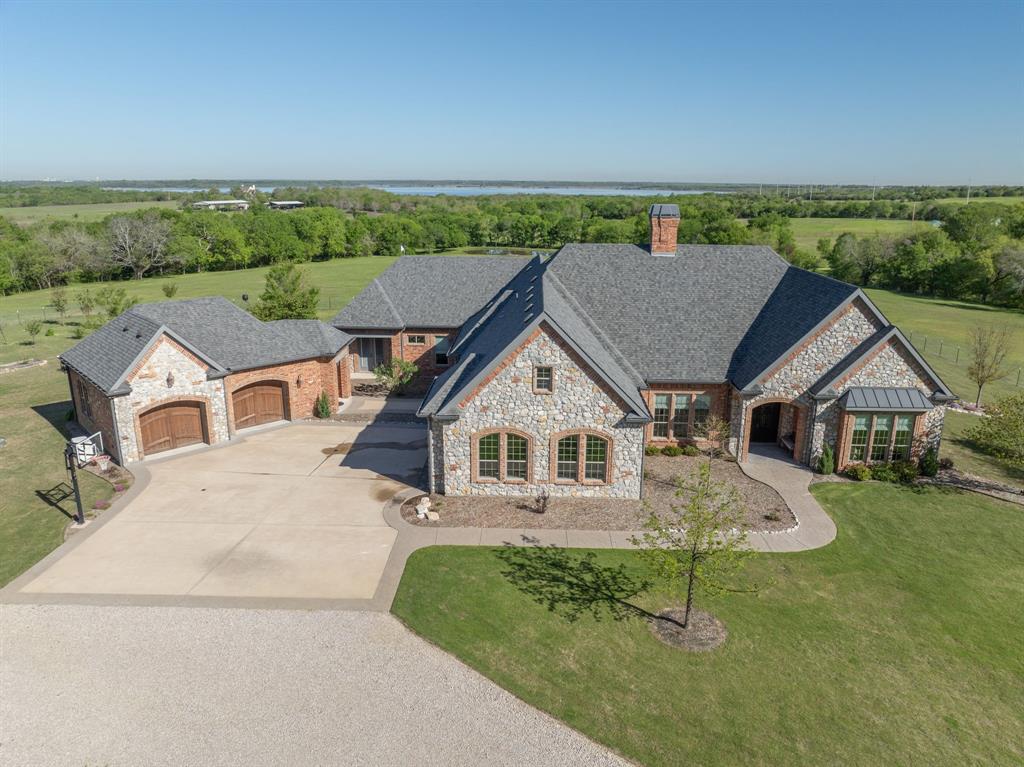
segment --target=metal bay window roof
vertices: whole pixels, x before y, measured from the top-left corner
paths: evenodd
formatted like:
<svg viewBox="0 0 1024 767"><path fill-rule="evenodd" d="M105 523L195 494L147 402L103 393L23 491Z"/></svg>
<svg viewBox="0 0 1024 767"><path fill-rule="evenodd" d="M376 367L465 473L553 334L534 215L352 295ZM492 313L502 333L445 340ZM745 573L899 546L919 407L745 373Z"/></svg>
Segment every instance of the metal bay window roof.
<svg viewBox="0 0 1024 767"><path fill-rule="evenodd" d="M933 405L919 389L911 388L864 387L857 387L847 390L839 400L842 407L847 411L921 412L932 409Z"/></svg>

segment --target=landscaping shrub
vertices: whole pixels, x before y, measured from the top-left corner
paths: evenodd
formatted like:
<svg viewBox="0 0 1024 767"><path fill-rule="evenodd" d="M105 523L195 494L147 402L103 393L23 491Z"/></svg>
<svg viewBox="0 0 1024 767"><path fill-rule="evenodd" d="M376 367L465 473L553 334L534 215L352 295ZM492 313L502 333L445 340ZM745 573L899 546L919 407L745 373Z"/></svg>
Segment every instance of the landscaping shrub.
<svg viewBox="0 0 1024 767"><path fill-rule="evenodd" d="M881 463L872 465L870 469L871 478L879 481L888 482L895 482L899 481L899 476L893 463Z"/></svg>
<svg viewBox="0 0 1024 767"><path fill-rule="evenodd" d="M934 448L929 448L922 456L919 463L920 474L929 477L933 477L937 475L939 467L938 457Z"/></svg>
<svg viewBox="0 0 1024 767"><path fill-rule="evenodd" d="M908 460L902 460L893 462L892 466L897 476L897 480L902 483L908 484L912 483L917 479L919 472L917 465L913 462Z"/></svg>
<svg viewBox="0 0 1024 767"><path fill-rule="evenodd" d="M939 468L942 470L952 470L954 467L954 462L952 458L944 457L939 459Z"/></svg>
<svg viewBox="0 0 1024 767"><path fill-rule="evenodd" d="M645 449L645 454L649 456L660 455L661 453L661 449L658 445L648 444Z"/></svg>
<svg viewBox="0 0 1024 767"><path fill-rule="evenodd" d="M93 508L97 510L104 510L109 508L111 504L108 500L98 500L93 503Z"/></svg>
<svg viewBox="0 0 1024 767"><path fill-rule="evenodd" d="M404 390L405 386L412 381L419 369L414 363L398 358L394 358L388 362L379 365L372 371L378 383L386 388L389 392L400 393Z"/></svg>
<svg viewBox="0 0 1024 767"><path fill-rule="evenodd" d="M55 334L53 327L47 327L47 328L44 334L45 336L50 337L54 336Z"/></svg>
<svg viewBox="0 0 1024 767"><path fill-rule="evenodd" d="M71 338L76 339L81 339L85 337L86 331L82 324L78 324L73 327L71 334Z"/></svg>
<svg viewBox="0 0 1024 767"><path fill-rule="evenodd" d="M169 299L173 298L177 294L179 285L176 283L169 282L161 284L161 289L165 297Z"/></svg>
<svg viewBox="0 0 1024 767"><path fill-rule="evenodd" d="M681 449L683 455L690 457L695 457L701 454L700 450L694 445L686 445Z"/></svg>
<svg viewBox="0 0 1024 767"><path fill-rule="evenodd" d="M851 464L844 470L844 474L850 478L859 481L866 481L872 479L872 469L864 464Z"/></svg>
<svg viewBox="0 0 1024 767"><path fill-rule="evenodd" d="M1013 465L1024 466L1024 392L1004 397L988 407L987 416L976 419L976 423L968 429L967 436L983 451Z"/></svg>
<svg viewBox="0 0 1024 767"><path fill-rule="evenodd" d="M672 457L676 457L684 454L684 449L676 445L669 445L661 448L661 454L667 456Z"/></svg>
<svg viewBox="0 0 1024 767"><path fill-rule="evenodd" d="M818 464L818 470L820 474L831 475L835 469L835 460L833 450L830 444L826 443L823 448Z"/></svg>
<svg viewBox="0 0 1024 767"><path fill-rule="evenodd" d="M317 418L324 419L330 418L332 416L330 402L328 395L325 391L322 391L315 401L314 409L314 413Z"/></svg>

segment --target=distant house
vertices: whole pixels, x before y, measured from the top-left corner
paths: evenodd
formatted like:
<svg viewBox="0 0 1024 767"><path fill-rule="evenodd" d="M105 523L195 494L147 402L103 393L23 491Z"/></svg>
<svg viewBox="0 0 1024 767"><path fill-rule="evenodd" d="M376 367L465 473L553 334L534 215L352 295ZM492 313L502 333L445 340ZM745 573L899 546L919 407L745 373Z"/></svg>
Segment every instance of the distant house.
<svg viewBox="0 0 1024 767"><path fill-rule="evenodd" d="M645 446L702 443L705 422L714 414L728 423L730 452L745 461L753 442L780 445L799 463L815 464L826 444L834 449L838 465L914 458L940 441L945 404L953 395L902 334L857 287L790 265L766 246L676 245L679 213L676 205L653 205L650 210L652 245L569 244L547 259L402 257L339 312L331 324L353 337L351 360L364 370L397 356L416 362L432 380L419 412L428 422L430 489L449 494L548 494L639 498Z"/></svg>
<svg viewBox="0 0 1024 767"><path fill-rule="evenodd" d="M268 206L272 209L284 210L291 209L300 208L304 206L304 203L300 201L282 201L272 200L268 202Z"/></svg>
<svg viewBox="0 0 1024 767"><path fill-rule="evenodd" d="M193 209L220 210L248 210L251 203L246 200L206 200L192 203Z"/></svg>

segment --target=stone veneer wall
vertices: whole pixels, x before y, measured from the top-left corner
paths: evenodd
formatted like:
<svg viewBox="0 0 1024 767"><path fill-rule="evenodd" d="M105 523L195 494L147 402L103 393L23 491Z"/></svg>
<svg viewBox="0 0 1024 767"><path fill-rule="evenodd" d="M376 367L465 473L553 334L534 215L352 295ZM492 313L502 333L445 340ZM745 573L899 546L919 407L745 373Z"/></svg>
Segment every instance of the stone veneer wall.
<svg viewBox="0 0 1024 767"><path fill-rule="evenodd" d="M804 448L800 460L812 463L822 448L820 436L824 431L818 428L817 418L810 417L814 412L814 402L806 392L809 388L861 343L883 326L860 300L855 300L834 322L792 353L787 360L761 383L763 392L755 397L743 399L738 418L733 418L733 437L738 449L743 449L751 410L759 404L775 401L795 402L806 409L805 424L815 423L813 439L803 441Z"/></svg>
<svg viewBox="0 0 1024 767"><path fill-rule="evenodd" d="M435 479L444 479L434 489L452 495L533 495L545 490L552 496L640 498L644 439L642 426L627 426L623 420L625 413L623 404L610 394L580 359L551 332L537 331L519 350L512 354L466 403L460 418L456 422L434 423ZM478 431L494 428L513 428L533 437L532 482L510 484L471 481L471 437ZM613 442L610 481L606 484L557 484L550 481L550 439L553 434L577 428L607 434ZM554 393L534 394L532 384L533 366L540 364L554 367Z"/></svg>
<svg viewBox="0 0 1024 767"><path fill-rule="evenodd" d="M100 431L103 441L103 451L120 461L119 446L115 437L113 415L110 400L102 390L73 370L68 370L68 375L76 421L91 434Z"/></svg>
<svg viewBox="0 0 1024 767"><path fill-rule="evenodd" d="M138 415L152 407L165 402L190 400L203 402L206 408L208 437L212 445L229 438L224 385L221 379L207 380L207 365L170 338L164 337L157 342L127 377L133 391L128 395L113 399L120 441L122 464L144 458L137 425ZM168 372L173 374L173 385L167 386Z"/></svg>
<svg viewBox="0 0 1024 767"><path fill-rule="evenodd" d="M891 340L870 359L845 379L837 383L837 390L841 392L850 387L875 387L918 388L929 398L937 387L924 370L895 340ZM813 438L816 449L813 455L818 456L825 442L831 443L836 449L841 415L841 409L837 400L818 402ZM925 446L938 447L944 419L945 407L938 404L927 414L923 431L919 438ZM842 465L844 457L840 455L838 463Z"/></svg>

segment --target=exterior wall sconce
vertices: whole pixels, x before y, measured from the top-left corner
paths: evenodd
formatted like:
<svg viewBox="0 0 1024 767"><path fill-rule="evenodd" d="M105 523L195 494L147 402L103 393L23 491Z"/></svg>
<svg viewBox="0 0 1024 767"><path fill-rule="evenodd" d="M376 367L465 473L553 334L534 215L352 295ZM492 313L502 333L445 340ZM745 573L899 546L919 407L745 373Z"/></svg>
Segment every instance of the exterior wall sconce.
<svg viewBox="0 0 1024 767"><path fill-rule="evenodd" d="M169 371L167 375L166 382L168 388L173 387L174 381L173 371Z"/></svg>
<svg viewBox="0 0 1024 767"><path fill-rule="evenodd" d="M303 387L302 386L302 381L301 374L297 377L296 382L296 386L299 388Z"/></svg>

